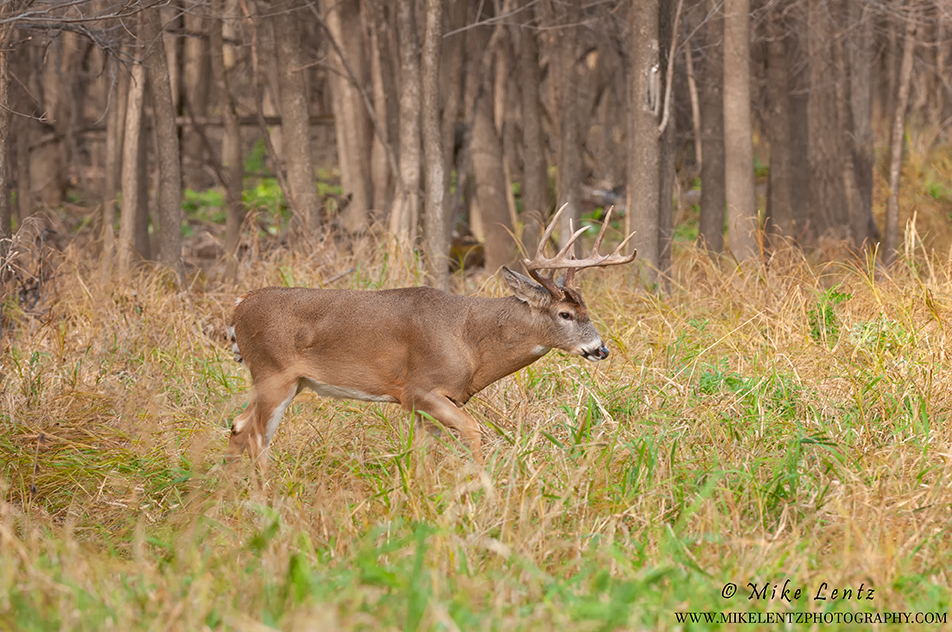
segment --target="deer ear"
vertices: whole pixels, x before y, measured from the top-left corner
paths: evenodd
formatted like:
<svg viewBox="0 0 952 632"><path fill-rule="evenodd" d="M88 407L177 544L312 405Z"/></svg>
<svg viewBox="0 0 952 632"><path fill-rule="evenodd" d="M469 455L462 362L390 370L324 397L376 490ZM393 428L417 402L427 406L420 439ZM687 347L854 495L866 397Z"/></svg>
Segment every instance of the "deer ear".
<svg viewBox="0 0 952 632"><path fill-rule="evenodd" d="M517 272L513 271L505 266L501 266L505 280L516 297L525 302L536 306L548 303L552 298L548 290L530 278Z"/></svg>

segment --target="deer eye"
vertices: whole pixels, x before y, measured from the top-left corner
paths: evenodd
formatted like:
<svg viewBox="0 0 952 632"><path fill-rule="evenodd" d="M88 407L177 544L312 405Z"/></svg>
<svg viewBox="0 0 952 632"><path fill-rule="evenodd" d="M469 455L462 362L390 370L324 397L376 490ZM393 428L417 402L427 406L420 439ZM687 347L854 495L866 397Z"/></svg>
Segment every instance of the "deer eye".
<svg viewBox="0 0 952 632"><path fill-rule="evenodd" d="M569 321L573 319L573 315L569 312L564 311L559 313L561 319Z"/></svg>

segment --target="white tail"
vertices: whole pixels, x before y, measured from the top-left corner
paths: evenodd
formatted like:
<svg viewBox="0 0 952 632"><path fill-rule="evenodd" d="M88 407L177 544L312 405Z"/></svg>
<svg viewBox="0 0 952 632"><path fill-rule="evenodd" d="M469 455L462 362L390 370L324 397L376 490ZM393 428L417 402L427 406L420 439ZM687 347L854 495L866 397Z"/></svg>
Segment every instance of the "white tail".
<svg viewBox="0 0 952 632"><path fill-rule="evenodd" d="M237 460L246 448L264 477L265 452L289 404L298 392L307 387L326 397L397 403L418 415L424 413L459 433L478 463L482 462L479 423L460 407L486 386L528 365L555 348L596 361L608 357L608 349L590 321L585 304L572 282L575 270L628 263L636 257L620 255L631 234L610 257L597 254L609 220L607 216L590 258L579 260L566 255L583 231L576 232L553 259L544 258L544 249L563 206L545 232L534 260L524 262L533 279L503 267L504 278L514 294L504 298L464 297L425 287L375 291L326 290L270 287L250 292L236 300L231 336L237 360L247 365L254 384L247 409L234 420L227 455L229 462ZM554 280L555 269L568 269L564 279Z"/></svg>

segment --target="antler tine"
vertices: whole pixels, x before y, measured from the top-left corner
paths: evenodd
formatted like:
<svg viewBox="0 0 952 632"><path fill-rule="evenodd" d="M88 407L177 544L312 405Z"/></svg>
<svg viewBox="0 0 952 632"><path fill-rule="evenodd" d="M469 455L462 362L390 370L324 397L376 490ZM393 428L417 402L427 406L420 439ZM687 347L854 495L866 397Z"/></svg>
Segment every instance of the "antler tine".
<svg viewBox="0 0 952 632"><path fill-rule="evenodd" d="M614 207L610 206L602 222L602 226L593 246L593 254L597 255L598 252L605 234L610 223L610 220Z"/></svg>
<svg viewBox="0 0 952 632"><path fill-rule="evenodd" d="M598 252L607 230L613 209L609 209L595 242L592 254L584 259L576 259L570 251L578 240L588 229L584 226L575 231L553 258L547 258L544 254L545 247L566 205L563 205L553 217L545 231L535 257L531 260L525 260L524 265L534 279L555 295L561 292L554 280L555 270L566 269L565 285L571 287L575 272L582 269L594 267L603 267L628 263L635 259L637 250L626 256L622 252L634 236L634 232L628 235L610 255L601 256ZM549 275L542 275L539 270L552 270Z"/></svg>
<svg viewBox="0 0 952 632"><path fill-rule="evenodd" d="M559 208L550 221L543 234L537 249L536 258L544 255L544 251L549 239L550 239L555 226L558 224L558 220L562 213L567 208L568 204L564 204L561 208Z"/></svg>

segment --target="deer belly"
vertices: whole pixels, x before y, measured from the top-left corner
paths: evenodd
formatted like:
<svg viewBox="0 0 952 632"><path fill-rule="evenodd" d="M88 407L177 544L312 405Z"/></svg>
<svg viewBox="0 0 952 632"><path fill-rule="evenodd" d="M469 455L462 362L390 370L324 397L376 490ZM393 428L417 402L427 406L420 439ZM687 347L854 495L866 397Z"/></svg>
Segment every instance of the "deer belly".
<svg viewBox="0 0 952 632"><path fill-rule="evenodd" d="M303 386L315 392L319 395L323 397L338 399L352 399L375 402L385 402L398 403L397 398L387 395L373 395L356 389L325 384L316 381L308 378L302 378L301 382Z"/></svg>

